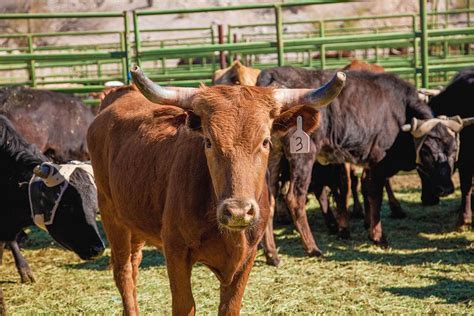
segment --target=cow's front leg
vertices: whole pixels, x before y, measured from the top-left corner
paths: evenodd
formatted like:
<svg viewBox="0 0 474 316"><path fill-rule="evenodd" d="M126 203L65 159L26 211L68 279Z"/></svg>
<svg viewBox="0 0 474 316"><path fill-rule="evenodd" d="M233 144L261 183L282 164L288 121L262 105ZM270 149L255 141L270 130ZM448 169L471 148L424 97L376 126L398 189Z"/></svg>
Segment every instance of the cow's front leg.
<svg viewBox="0 0 474 316"><path fill-rule="evenodd" d="M251 269L252 269L256 253L255 247L251 253L248 260L244 265L241 271L237 272L234 276L232 282L228 285L221 285L220 290L220 296L219 315L231 316L235 315L236 316L240 315L240 312L242 300Z"/></svg>
<svg viewBox="0 0 474 316"><path fill-rule="evenodd" d="M382 225L381 221L380 216L383 194L383 189L385 181L385 177L379 173L377 169L369 169L366 175L365 181L367 181L367 187L368 209L367 211L368 215L367 217L369 226L369 238L377 245L383 247L387 247L388 243L383 233L382 229Z"/></svg>
<svg viewBox="0 0 474 316"><path fill-rule="evenodd" d="M23 256L16 240L13 241L8 243L8 245L12 252L17 270L20 275L22 284L23 283L33 283L35 282L35 278L31 269L28 264L26 260Z"/></svg>
<svg viewBox="0 0 474 316"><path fill-rule="evenodd" d="M337 187L333 188L335 194L337 206L338 237L342 239L350 239L349 222L349 216L348 211L350 191L351 184L350 171L350 164L346 163L347 164L335 165L336 171L337 176L335 182Z"/></svg>
<svg viewBox="0 0 474 316"><path fill-rule="evenodd" d="M387 193L390 208L391 212L390 217L397 219L401 219L406 217L407 216L405 212L402 208L399 201L397 199L394 194L393 190L391 186L390 179L386 179L385 182L384 186Z"/></svg>
<svg viewBox="0 0 474 316"><path fill-rule="evenodd" d="M168 274L172 296L172 315L195 315L195 302L192 294L191 281L191 274L193 262L191 262L191 251L184 245L178 241L164 240L164 252L166 260L166 266Z"/></svg>
<svg viewBox="0 0 474 316"><path fill-rule="evenodd" d="M115 218L109 217L109 213L104 210L106 209L101 207L101 214L105 230L111 249L111 261L114 279L116 286L118 289L122 299L124 315L138 315L138 308L135 301L134 293L136 293L135 283L133 279L133 271L131 259L132 255L131 238L131 232L126 226L115 222ZM99 207L101 201L99 197Z"/></svg>
<svg viewBox="0 0 474 316"><path fill-rule="evenodd" d="M330 204L329 198L330 188L322 185L313 186L312 190L316 197L319 202L320 206L326 226L328 229L330 234L337 234L338 230L337 222Z"/></svg>
<svg viewBox="0 0 474 316"><path fill-rule="evenodd" d="M364 217L364 213L362 205L359 199L359 178L357 175L355 166L351 165L350 169L351 189L352 196L353 200L353 209L351 215L351 217L356 218L362 218Z"/></svg>
<svg viewBox="0 0 474 316"><path fill-rule="evenodd" d="M306 201L308 189L311 181L311 172L314 164L315 156L314 152L307 154L289 154L288 159L290 167L290 184L288 193L286 197L286 201L296 227L302 239L303 245L309 256L319 256L323 254L316 244L308 222L306 211Z"/></svg>
<svg viewBox="0 0 474 316"><path fill-rule="evenodd" d="M463 230L469 228L472 224L472 204L473 196L472 198L473 188L473 183L474 169L470 163L463 162L459 164L459 171L460 183L462 198L461 207L459 211L459 216L457 222L457 228Z"/></svg>

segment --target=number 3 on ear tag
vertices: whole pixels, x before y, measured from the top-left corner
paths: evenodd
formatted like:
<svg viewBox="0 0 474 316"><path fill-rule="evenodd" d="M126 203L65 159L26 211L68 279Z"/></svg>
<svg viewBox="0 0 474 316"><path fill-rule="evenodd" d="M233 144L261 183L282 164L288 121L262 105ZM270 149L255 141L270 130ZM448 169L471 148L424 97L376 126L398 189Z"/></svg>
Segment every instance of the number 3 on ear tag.
<svg viewBox="0 0 474 316"><path fill-rule="evenodd" d="M290 139L290 152L293 154L305 153L309 153L310 151L310 139L309 135L304 132L303 128L303 124L302 117L298 115L297 120L297 129Z"/></svg>

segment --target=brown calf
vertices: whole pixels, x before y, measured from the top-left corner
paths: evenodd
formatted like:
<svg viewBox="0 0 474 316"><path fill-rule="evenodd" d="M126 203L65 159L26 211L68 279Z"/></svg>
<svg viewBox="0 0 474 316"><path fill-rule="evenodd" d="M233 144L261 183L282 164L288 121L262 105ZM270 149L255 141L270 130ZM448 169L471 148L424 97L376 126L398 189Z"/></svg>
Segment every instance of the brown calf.
<svg viewBox="0 0 474 316"><path fill-rule="evenodd" d="M218 70L214 73L213 80L213 84L218 85L218 84L233 85L242 85L255 86L260 70L242 65L239 61L234 61L231 66L224 69Z"/></svg>
<svg viewBox="0 0 474 316"><path fill-rule="evenodd" d="M328 85L316 90L298 89L279 89L233 86L203 87L199 89L185 88L163 88L153 84L137 67L132 67L132 75L135 83L143 94L132 90L121 95L102 110L89 129L88 142L97 183L99 202L103 223L111 248L114 279L122 297L125 315L138 315L137 292L136 286L142 246L147 242L159 248L165 256L171 289L173 315L187 315L196 313L190 282L192 266L198 261L209 267L220 281L220 296L219 315L238 315L244 291L255 256L257 245L262 236L269 217L268 190L265 180L272 132L284 135L287 129L295 124L297 116L304 115L305 129L309 131L316 129L319 118L317 109L330 103L341 90L346 77L340 72ZM105 99L114 98L112 92Z"/></svg>

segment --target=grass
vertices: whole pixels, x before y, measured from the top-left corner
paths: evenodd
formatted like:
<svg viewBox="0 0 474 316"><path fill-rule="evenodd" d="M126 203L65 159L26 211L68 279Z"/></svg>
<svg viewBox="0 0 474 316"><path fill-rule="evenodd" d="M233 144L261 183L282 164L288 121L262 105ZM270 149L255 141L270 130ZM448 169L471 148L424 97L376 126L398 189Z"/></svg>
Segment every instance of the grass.
<svg viewBox="0 0 474 316"><path fill-rule="evenodd" d="M260 250L245 293L242 314L361 313L401 313L472 314L474 309L474 232L457 232L453 231L460 194L458 189L452 197L443 200L439 206L423 208L419 202L418 182L413 175L402 175L395 178L395 190L408 214L408 218L401 220L389 219L386 202L383 211L383 224L391 245L391 249L383 250L369 244L362 221L352 221L352 241L339 241L324 228L321 213L312 199L309 205L309 216L316 239L325 254L323 259L306 257L297 234L293 226L277 226L276 233L277 242L283 262L280 268L265 266L263 254ZM39 280L34 284L21 284L9 252L5 253L4 263L0 270L0 285L3 289L8 310L11 314L52 313L60 314L83 313L121 314L121 301L112 279L111 271L107 269L109 251L103 258L93 262L83 262L74 255L61 249L45 234L33 228L31 236L23 252ZM171 299L163 256L151 248L145 248L138 291L142 314L171 314ZM193 291L199 314L216 314L218 303L218 281L206 267L197 264L193 271Z"/></svg>

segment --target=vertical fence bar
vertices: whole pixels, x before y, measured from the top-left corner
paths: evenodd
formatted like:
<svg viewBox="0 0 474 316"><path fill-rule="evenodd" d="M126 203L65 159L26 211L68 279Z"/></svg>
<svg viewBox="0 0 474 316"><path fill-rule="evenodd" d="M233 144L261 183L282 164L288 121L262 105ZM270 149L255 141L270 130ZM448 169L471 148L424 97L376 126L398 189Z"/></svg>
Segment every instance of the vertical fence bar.
<svg viewBox="0 0 474 316"><path fill-rule="evenodd" d="M283 66L284 64L284 49L283 36L282 13L281 6L277 5L274 6L275 16L276 31L277 39L276 37L277 43L278 67L279 66Z"/></svg>
<svg viewBox="0 0 474 316"><path fill-rule="evenodd" d="M128 12L124 11L123 13L124 17L124 35L125 55L125 66L123 72L124 82L128 84L130 81L129 75L130 57L131 56L130 52L129 31L130 33L129 26Z"/></svg>
<svg viewBox="0 0 474 316"><path fill-rule="evenodd" d="M162 57L161 60L161 64L162 72L163 74L167 74L166 61L165 57ZM164 48L165 45L163 40L161 40L160 43L160 48Z"/></svg>
<svg viewBox="0 0 474 316"><path fill-rule="evenodd" d="M128 83L128 74L127 67L128 62L126 57L123 57L122 60L122 79L124 83ZM120 40L120 49L128 54L126 45L125 40L126 34L125 36L125 31L119 34Z"/></svg>
<svg viewBox="0 0 474 316"><path fill-rule="evenodd" d="M472 6L471 4L471 0L467 0L467 7L468 11L467 16L467 26L470 27L471 27L471 10Z"/></svg>
<svg viewBox="0 0 474 316"><path fill-rule="evenodd" d="M133 11L133 25L134 29L135 45L135 56L136 62L138 66L141 66L140 55L141 46L140 37L140 33L138 23L138 19L139 17L136 11Z"/></svg>
<svg viewBox="0 0 474 316"><path fill-rule="evenodd" d="M215 34L214 27L212 24L210 28L211 36L211 44L215 44ZM216 61L215 54L213 53L211 58L212 64L212 72L215 72L216 70Z"/></svg>
<svg viewBox="0 0 474 316"><path fill-rule="evenodd" d="M230 25L228 25L227 30L227 42L228 44L232 43L232 34L231 29L232 31L232 26ZM227 63L230 65L232 62L232 52L229 51L228 54Z"/></svg>
<svg viewBox="0 0 474 316"><path fill-rule="evenodd" d="M224 44L224 26L221 24L219 24L218 27L218 40L219 44ZM222 69L226 68L226 64L225 51L221 50L219 53L220 67Z"/></svg>
<svg viewBox="0 0 474 316"><path fill-rule="evenodd" d="M30 60L29 65L29 72L31 84L32 87L36 87L36 79L35 66L35 62L34 60ZM33 54L34 52L33 41L33 36L30 34L29 33L27 37L28 43L28 49L30 54Z"/></svg>
<svg viewBox="0 0 474 316"><path fill-rule="evenodd" d="M412 31L415 36L413 42L413 48L414 52L413 54L414 58L413 62L414 74L414 78L415 86L420 89L420 83L419 83L417 70L419 65L419 45L417 31L417 17L414 13L411 17L412 21Z"/></svg>
<svg viewBox="0 0 474 316"><path fill-rule="evenodd" d="M427 0L419 0L420 10L420 15L421 37L421 60L422 88L429 88L429 76L428 61L429 63L428 56L428 43L427 20Z"/></svg>
<svg viewBox="0 0 474 316"><path fill-rule="evenodd" d="M321 45L320 46L320 57L321 69L323 70L325 69L326 61L326 52L325 45L323 44ZM320 37L323 38L325 37L325 21L320 21Z"/></svg>

